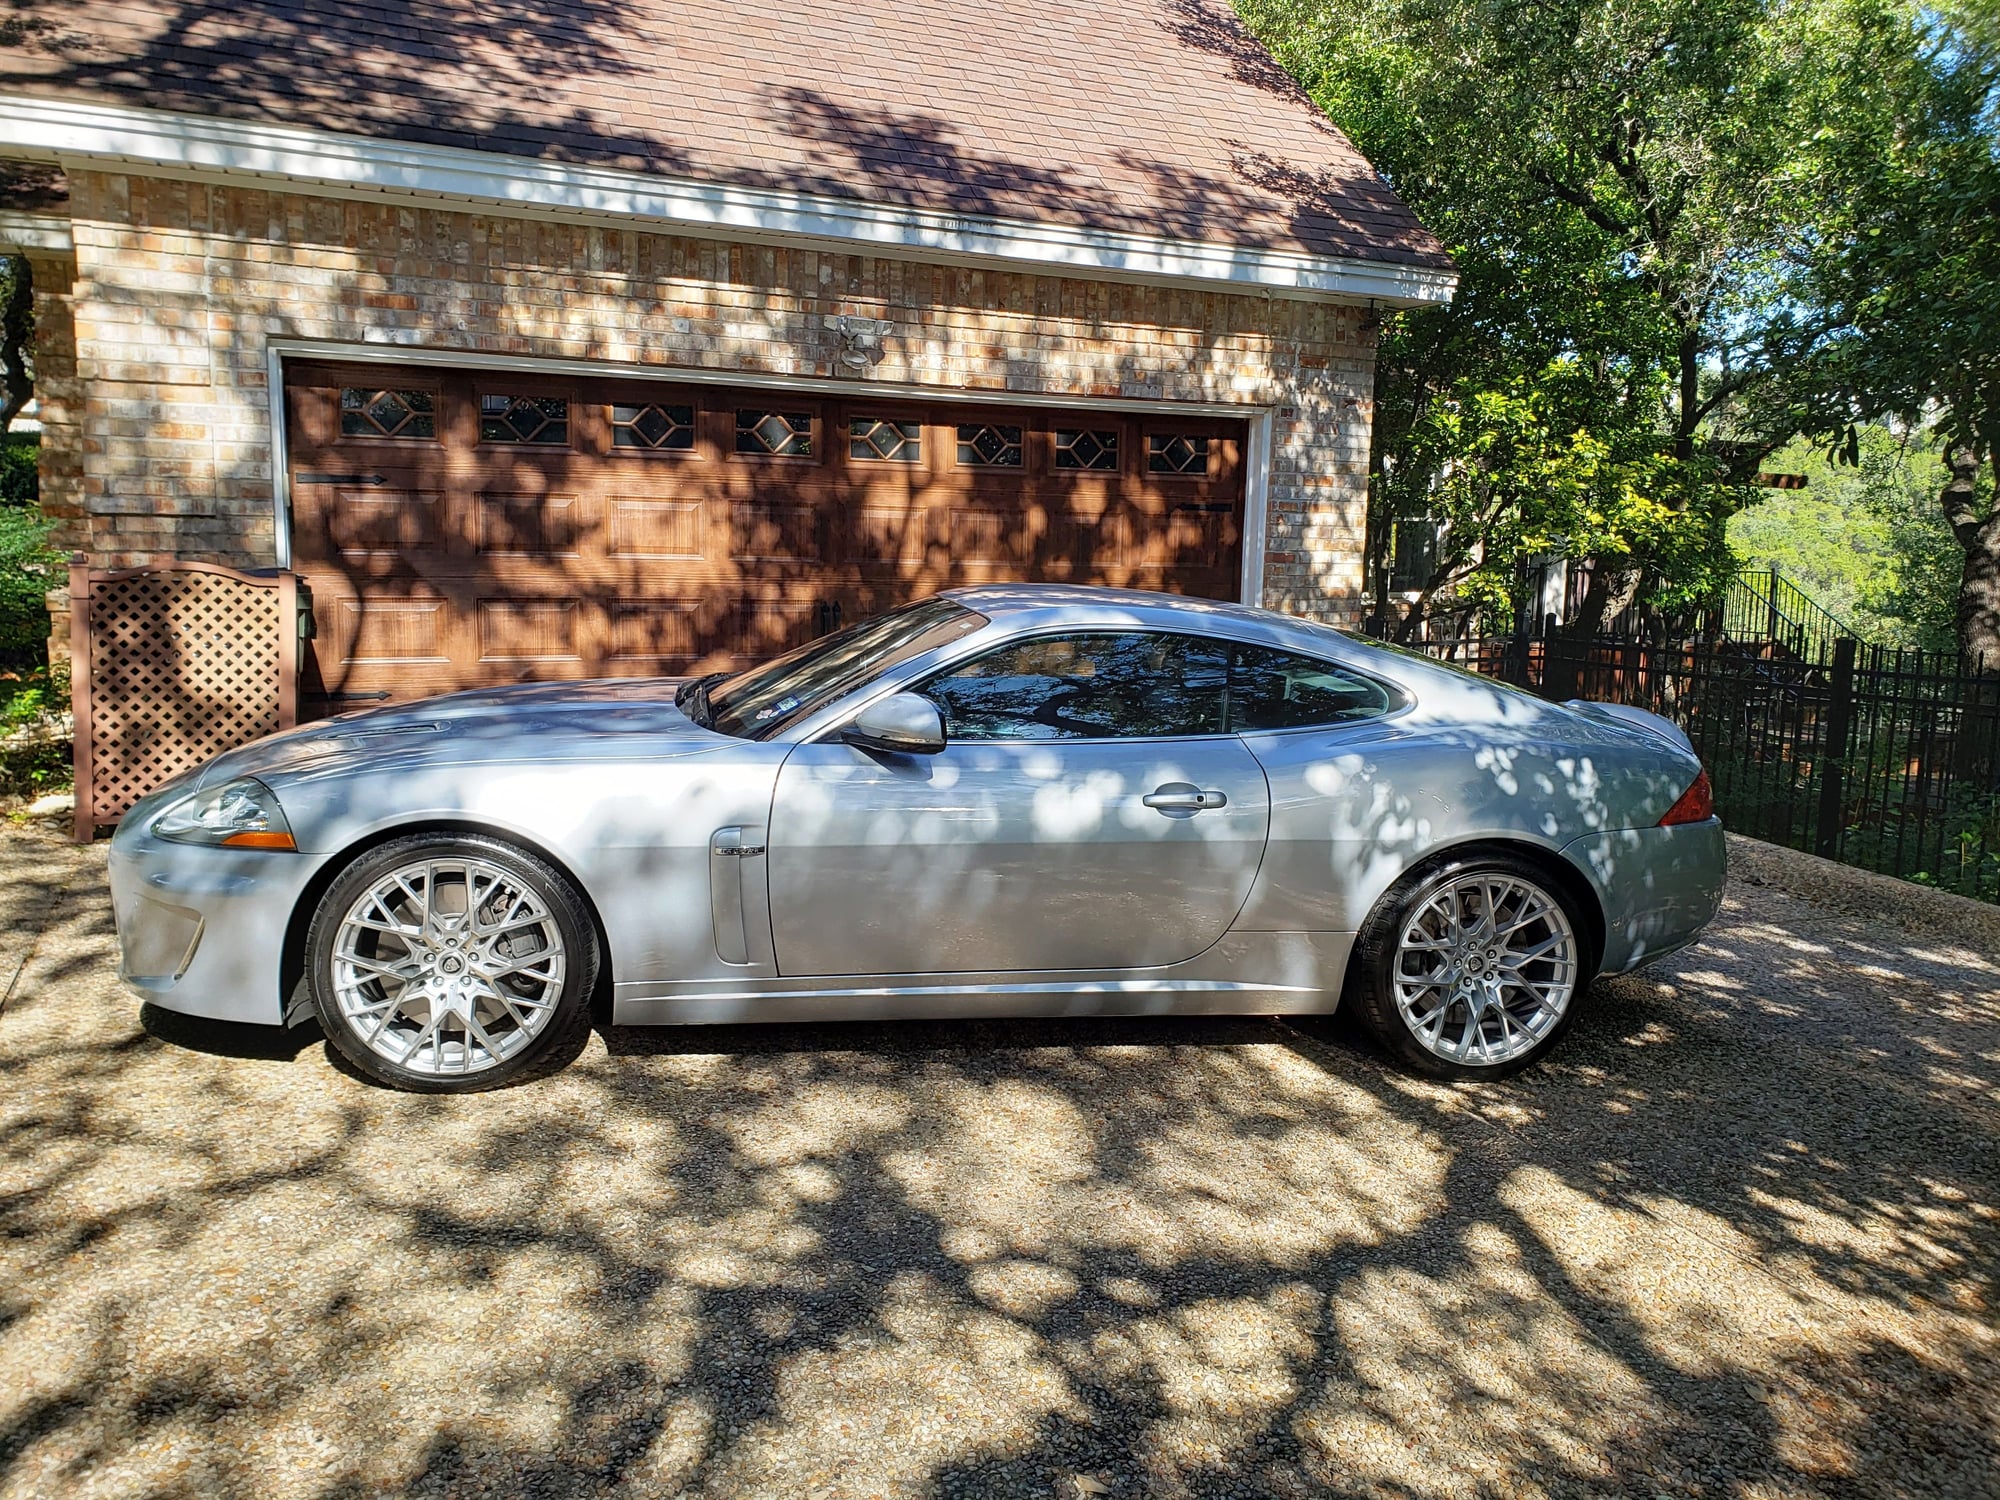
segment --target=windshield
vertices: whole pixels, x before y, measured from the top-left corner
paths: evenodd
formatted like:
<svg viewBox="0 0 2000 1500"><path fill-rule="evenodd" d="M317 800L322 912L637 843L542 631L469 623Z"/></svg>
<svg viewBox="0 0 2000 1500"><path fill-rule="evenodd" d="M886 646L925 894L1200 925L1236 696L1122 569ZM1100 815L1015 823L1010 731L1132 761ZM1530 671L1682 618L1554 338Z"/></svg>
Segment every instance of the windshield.
<svg viewBox="0 0 2000 1500"><path fill-rule="evenodd" d="M697 721L718 732L742 738L765 739L796 719L818 710L897 664L969 634L987 623L986 617L945 598L933 596L811 642L765 664L709 686L704 694L707 713Z"/></svg>

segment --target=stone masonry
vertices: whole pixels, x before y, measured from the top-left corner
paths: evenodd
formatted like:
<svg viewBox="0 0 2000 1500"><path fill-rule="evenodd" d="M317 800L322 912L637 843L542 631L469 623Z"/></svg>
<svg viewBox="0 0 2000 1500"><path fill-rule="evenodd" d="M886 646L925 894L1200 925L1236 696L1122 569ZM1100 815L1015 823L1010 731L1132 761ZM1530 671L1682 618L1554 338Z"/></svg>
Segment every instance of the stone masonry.
<svg viewBox="0 0 2000 1500"><path fill-rule="evenodd" d="M266 340L294 338L679 367L842 377L835 322L844 315L886 322L886 355L865 379L952 389L1238 403L1275 410L1264 604L1317 617L1348 618L1357 606L1375 347L1361 307L990 271L514 218L456 209L421 209L102 172L72 175L74 386L63 376L63 289L37 269L53 423L45 447L44 492L60 546L85 551L97 566L136 566L175 557L265 567L276 559Z"/></svg>

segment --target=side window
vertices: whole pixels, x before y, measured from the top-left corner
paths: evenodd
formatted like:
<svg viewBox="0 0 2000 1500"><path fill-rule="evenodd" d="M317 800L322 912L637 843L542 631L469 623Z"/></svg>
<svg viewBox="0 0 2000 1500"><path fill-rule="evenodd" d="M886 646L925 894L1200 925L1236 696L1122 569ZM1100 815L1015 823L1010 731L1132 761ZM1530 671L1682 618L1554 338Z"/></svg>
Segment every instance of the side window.
<svg viewBox="0 0 2000 1500"><path fill-rule="evenodd" d="M1234 644L1230 647L1229 728L1232 732L1250 732L1333 724L1383 715L1397 705L1387 690L1373 681L1318 659L1253 645Z"/></svg>
<svg viewBox="0 0 2000 1500"><path fill-rule="evenodd" d="M1130 738L1217 734L1224 731L1228 658L1225 644L1160 632L1085 633L1033 639L1002 647L931 681L921 690L941 708L950 739L968 741Z"/></svg>

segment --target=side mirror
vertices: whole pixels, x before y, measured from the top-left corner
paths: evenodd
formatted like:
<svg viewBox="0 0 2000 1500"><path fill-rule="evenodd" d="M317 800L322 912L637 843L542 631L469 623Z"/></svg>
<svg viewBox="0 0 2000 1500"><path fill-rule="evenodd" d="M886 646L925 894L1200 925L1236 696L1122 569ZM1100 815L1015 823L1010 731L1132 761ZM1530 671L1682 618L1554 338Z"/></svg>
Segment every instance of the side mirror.
<svg viewBox="0 0 2000 1500"><path fill-rule="evenodd" d="M942 716L933 701L918 694L903 691L869 705L848 725L841 737L848 743L870 751L905 754L935 754L945 749L946 739Z"/></svg>

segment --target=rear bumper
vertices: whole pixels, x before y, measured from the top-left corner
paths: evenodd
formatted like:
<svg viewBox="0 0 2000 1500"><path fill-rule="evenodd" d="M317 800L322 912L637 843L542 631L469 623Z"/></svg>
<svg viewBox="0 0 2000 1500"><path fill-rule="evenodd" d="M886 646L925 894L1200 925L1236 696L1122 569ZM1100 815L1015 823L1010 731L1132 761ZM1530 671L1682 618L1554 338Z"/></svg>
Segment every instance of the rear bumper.
<svg viewBox="0 0 2000 1500"><path fill-rule="evenodd" d="M1698 823L1591 834L1566 845L1562 853L1589 879L1598 896L1605 920L1605 948L1600 967L1602 973L1623 973L1693 942L1720 909L1726 872L1726 851L1721 821L1714 818Z"/></svg>
<svg viewBox="0 0 2000 1500"><path fill-rule="evenodd" d="M127 818L109 851L109 877L121 954L120 977L149 1002L174 1011L212 1019L282 1025L281 974L285 934L294 908L320 860L310 855L178 845L150 838L142 829L149 819Z"/></svg>

